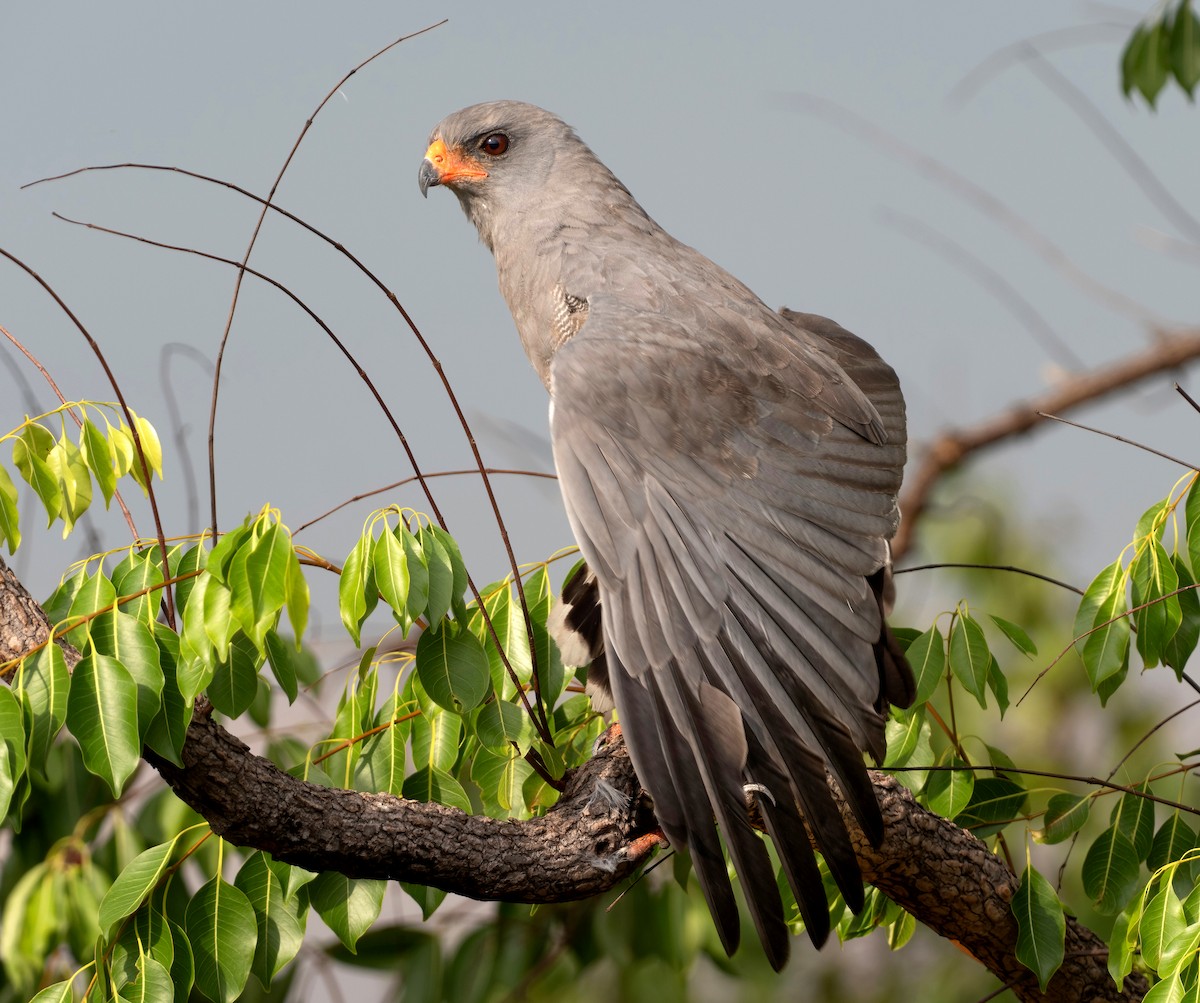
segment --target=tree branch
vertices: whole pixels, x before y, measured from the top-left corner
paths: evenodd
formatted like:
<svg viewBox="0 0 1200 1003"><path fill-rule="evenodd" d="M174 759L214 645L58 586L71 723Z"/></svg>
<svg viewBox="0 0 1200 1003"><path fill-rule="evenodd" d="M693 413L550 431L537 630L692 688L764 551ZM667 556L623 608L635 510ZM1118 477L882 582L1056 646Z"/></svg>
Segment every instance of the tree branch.
<svg viewBox="0 0 1200 1003"><path fill-rule="evenodd" d="M468 815L449 806L314 785L283 772L213 721L199 715L190 725L179 768L146 749L144 755L183 801L200 813L219 836L236 845L254 847L309 870L334 870L353 877L393 879L429 885L474 898L529 903L563 902L594 896L615 887L642 863L654 824L622 741L604 743L588 763L568 773L562 797L545 816L523 822ZM970 833L921 807L895 778L875 771L872 776L886 823L883 845L874 849L858 830L848 806L841 805L865 879L940 934L955 941L1025 1000L1138 1000L1147 990L1144 978L1132 975L1120 990L1106 973L1104 943L1091 931L1068 916L1065 963L1042 997L1035 977L1015 959L1016 923L1009 904L1019 882L1005 863ZM44 613L0 557L0 650L10 659L46 640L50 627Z"/></svg>
<svg viewBox="0 0 1200 1003"><path fill-rule="evenodd" d="M907 473L900 503L902 522L892 545L894 559L898 560L913 547L915 528L928 505L934 488L943 476L973 454L1031 430L1043 420L1038 412L1060 414L1132 386L1139 381L1175 369L1200 356L1200 328L1160 334L1147 348L1107 365L1063 379L1057 386L1041 396L1009 406L999 413L971 427L945 430L924 448L915 467Z"/></svg>

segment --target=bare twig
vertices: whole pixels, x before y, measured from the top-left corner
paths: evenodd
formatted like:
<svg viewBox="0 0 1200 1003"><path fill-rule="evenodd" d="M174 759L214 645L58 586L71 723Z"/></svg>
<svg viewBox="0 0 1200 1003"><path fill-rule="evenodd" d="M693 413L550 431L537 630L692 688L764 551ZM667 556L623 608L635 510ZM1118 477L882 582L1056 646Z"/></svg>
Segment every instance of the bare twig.
<svg viewBox="0 0 1200 1003"><path fill-rule="evenodd" d="M912 549L914 528L929 503L931 492L943 475L973 454L1031 430L1043 420L1038 413L1062 413L1131 386L1146 378L1170 371L1200 356L1200 328L1165 333L1152 344L1115 362L1065 379L1057 386L1039 397L1010 406L998 414L972 427L944 431L925 447L920 458L906 480L906 489L901 497L902 523L893 544L893 552L897 559Z"/></svg>

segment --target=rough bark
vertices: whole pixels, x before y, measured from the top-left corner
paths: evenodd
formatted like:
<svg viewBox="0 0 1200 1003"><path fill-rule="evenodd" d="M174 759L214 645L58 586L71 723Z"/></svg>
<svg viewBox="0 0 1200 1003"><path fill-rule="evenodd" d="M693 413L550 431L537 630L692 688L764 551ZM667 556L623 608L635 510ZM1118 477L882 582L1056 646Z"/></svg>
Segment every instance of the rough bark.
<svg viewBox="0 0 1200 1003"><path fill-rule="evenodd" d="M146 750L146 757L181 799L203 815L215 832L233 844L267 850L277 858L310 869L426 884L474 898L533 903L563 902L593 896L614 887L633 872L656 840L644 838L654 827L622 741L605 742L589 762L568 774L562 798L542 819L506 821L470 815L446 806L314 785L286 774L210 719L199 716L191 723L179 768ZM1135 974L1119 989L1107 974L1105 944L1091 931L1068 916L1065 963L1042 996L1034 976L1015 959L1016 925L1009 904L1019 882L1007 865L971 834L921 807L895 778L876 771L872 776L885 818L885 840L875 849L858 832L848 808L842 805L865 879L941 935L955 941L1024 1000L1085 1001L1131 1001L1141 999L1148 987L1144 978ZM11 659L46 639L49 627L40 608L0 558L0 651Z"/></svg>

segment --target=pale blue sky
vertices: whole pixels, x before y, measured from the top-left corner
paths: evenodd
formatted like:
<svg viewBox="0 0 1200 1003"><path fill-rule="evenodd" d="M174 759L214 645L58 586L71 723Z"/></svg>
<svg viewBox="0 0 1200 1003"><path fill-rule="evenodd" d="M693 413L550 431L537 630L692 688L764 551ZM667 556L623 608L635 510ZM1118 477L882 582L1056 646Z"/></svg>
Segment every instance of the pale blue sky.
<svg viewBox="0 0 1200 1003"><path fill-rule="evenodd" d="M1147 245L1151 229L1180 236L1072 113L1023 65L1010 65L959 106L947 101L952 89L987 56L1020 39L1069 27L1132 23L1139 11L1072 3L647 4L317 3L288 1L182 7L152 3L7 5L0 15L0 58L6 93L0 166L0 242L50 280L105 347L132 402L170 434L158 373L162 345L182 341L212 355L229 305L232 270L63 225L51 211L237 257L245 247L256 209L231 193L174 176L112 171L18 192L20 183L82 165L137 160L192 167L264 193L308 114L344 71L394 37L447 16L450 23L395 50L354 77L318 118L284 181L278 201L343 242L389 283L437 350L472 419L488 462L546 467L544 393L526 363L495 285L492 261L446 192L421 200L415 178L429 128L450 110L480 100L511 96L548 106L572 123L662 224L733 271L770 302L828 314L874 343L902 374L916 447L946 422L972 422L1046 386L1053 360L1032 334L974 281L888 222L887 211L917 218L982 259L1022 293L1080 358L1094 364L1145 343L1144 326L1101 305L985 214L882 150L797 107L797 94L833 100L985 188L1063 249L1079 268L1173 321L1196 320L1196 267ZM350 495L410 473L397 443L354 374L306 318L273 291L248 281L232 336L217 433L222 518L228 522L271 501L294 526ZM465 442L423 356L384 299L326 246L278 219L268 222L253 263L292 286L335 328L381 385L427 470L467 465ZM1063 526L1076 579L1111 559L1143 507L1168 489L1176 471L1111 443L1062 428L979 464L1034 515ZM1200 151L1196 114L1176 92L1165 95L1158 115L1122 100L1116 82L1122 28L1089 27L1076 45L1049 51L1051 64L1087 94L1177 196L1191 198ZM25 276L0 266L0 320L42 357L70 396L110 397L71 327ZM1163 386L1086 414L1084 419L1186 454L1195 420ZM520 559L536 560L569 540L552 483L506 480L499 489ZM449 522L483 581L502 573L494 526L476 483L438 483ZM196 365L177 357L173 381L199 463L210 386ZM310 533L309 544L340 560L370 502ZM188 528L176 456L164 494L170 532ZM3 424L15 423L25 408L6 369L0 371ZM397 500L425 508L412 488ZM1117 476L1095 465L1132 464ZM31 554L55 553L42 537Z"/></svg>

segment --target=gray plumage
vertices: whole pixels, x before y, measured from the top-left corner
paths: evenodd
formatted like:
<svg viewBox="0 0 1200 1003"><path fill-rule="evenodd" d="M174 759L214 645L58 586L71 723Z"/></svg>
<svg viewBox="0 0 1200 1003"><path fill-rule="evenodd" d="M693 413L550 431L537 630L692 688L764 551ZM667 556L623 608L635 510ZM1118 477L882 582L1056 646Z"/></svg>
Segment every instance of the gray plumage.
<svg viewBox="0 0 1200 1003"><path fill-rule="evenodd" d="M855 856L826 779L828 770L872 842L882 839L882 821L861 753L883 757L885 707L913 700L912 675L882 618L906 440L904 406L895 374L867 344L824 317L768 309L744 284L661 229L568 126L546 111L518 102L493 102L455 112L436 127L420 175L421 188L450 186L495 257L500 285L529 358L550 392L553 448L567 514L588 567L568 583L563 624L587 620L583 649L601 658L635 767L671 843L686 845L727 951L737 947L739 922L716 825L720 827L768 958L778 969L787 957L787 932L771 860L746 808L749 796L773 841L814 943L829 934L827 901L803 822L807 822L848 904L861 908L863 890Z"/></svg>

